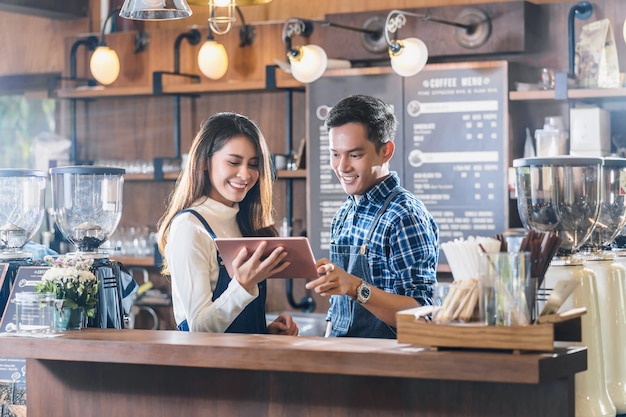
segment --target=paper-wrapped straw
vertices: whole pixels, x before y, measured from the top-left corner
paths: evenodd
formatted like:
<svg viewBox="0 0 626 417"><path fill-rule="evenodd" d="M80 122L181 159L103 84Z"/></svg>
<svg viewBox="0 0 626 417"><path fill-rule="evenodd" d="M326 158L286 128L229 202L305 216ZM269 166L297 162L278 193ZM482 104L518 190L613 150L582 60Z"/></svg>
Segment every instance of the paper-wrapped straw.
<svg viewBox="0 0 626 417"><path fill-rule="evenodd" d="M466 239L458 238L453 241L444 242L440 246L443 251L448 261L454 280L464 280L478 277L480 272L480 259L482 251L481 246L488 252L498 252L502 243L496 239L488 237L475 237L471 236Z"/></svg>

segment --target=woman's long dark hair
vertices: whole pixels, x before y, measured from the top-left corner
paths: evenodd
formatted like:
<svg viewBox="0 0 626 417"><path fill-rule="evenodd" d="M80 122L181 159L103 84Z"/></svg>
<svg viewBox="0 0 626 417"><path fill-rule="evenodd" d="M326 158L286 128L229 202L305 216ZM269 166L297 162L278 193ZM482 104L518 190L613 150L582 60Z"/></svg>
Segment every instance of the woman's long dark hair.
<svg viewBox="0 0 626 417"><path fill-rule="evenodd" d="M164 253L172 220L181 211L188 208L197 200L203 196L207 198L213 186L209 177L211 157L224 146L231 139L238 136L245 136L254 145L259 159L259 179L239 204L240 211L237 215L237 222L243 236L277 236L273 217L274 211L273 204L271 167L269 150L266 141L257 125L247 117L236 113L224 112L215 114L204 121L191 146L187 164L181 173L174 189L170 197L166 211L158 223L158 245L160 252ZM164 265L163 272L167 274L167 265Z"/></svg>

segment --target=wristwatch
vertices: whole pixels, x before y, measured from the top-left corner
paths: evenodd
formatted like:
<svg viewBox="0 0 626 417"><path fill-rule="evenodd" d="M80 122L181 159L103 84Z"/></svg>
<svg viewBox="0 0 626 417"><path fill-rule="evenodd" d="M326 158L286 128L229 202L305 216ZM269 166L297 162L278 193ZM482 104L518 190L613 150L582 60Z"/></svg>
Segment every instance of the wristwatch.
<svg viewBox="0 0 626 417"><path fill-rule="evenodd" d="M362 304L366 303L369 299L371 295L371 286L363 280L360 285L357 287L356 292L357 298L356 296L357 303L358 301L361 305Z"/></svg>

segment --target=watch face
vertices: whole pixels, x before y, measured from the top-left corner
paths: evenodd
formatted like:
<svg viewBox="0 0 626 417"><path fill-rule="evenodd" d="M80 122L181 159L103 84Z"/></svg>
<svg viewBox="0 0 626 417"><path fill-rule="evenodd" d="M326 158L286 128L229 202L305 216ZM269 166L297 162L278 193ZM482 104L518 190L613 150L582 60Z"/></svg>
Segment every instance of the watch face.
<svg viewBox="0 0 626 417"><path fill-rule="evenodd" d="M358 294L357 301L361 303L363 303L367 302L371 294L371 290L370 286L364 283L359 286L358 290Z"/></svg>
<svg viewBox="0 0 626 417"><path fill-rule="evenodd" d="M371 292L369 287L365 286L361 288L361 293L362 297L366 299L369 298Z"/></svg>

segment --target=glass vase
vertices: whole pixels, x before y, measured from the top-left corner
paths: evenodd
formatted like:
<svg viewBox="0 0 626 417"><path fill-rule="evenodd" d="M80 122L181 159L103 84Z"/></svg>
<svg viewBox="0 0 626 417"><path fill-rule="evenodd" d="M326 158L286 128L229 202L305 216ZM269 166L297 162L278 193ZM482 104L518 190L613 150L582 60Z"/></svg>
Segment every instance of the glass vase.
<svg viewBox="0 0 626 417"><path fill-rule="evenodd" d="M65 330L80 330L84 327L84 318L85 320L84 311L82 308L77 308L63 307L56 310L55 326L56 330L62 331Z"/></svg>

